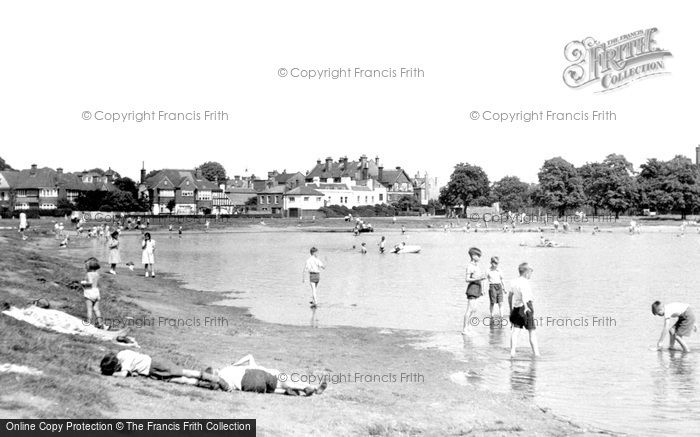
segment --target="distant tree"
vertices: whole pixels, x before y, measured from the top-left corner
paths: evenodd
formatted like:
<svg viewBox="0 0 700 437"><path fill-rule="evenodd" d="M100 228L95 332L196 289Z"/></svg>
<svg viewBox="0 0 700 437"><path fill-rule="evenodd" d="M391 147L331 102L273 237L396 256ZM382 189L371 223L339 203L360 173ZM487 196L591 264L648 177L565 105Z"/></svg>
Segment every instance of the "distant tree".
<svg viewBox="0 0 700 437"><path fill-rule="evenodd" d="M616 218L619 218L619 214L633 207L637 196L637 184L633 174L633 166L623 155L613 154L609 154L603 162L603 166L607 169L607 181L603 195L602 203L605 208L614 213Z"/></svg>
<svg viewBox="0 0 700 437"><path fill-rule="evenodd" d="M199 168L202 172L203 177L209 181L213 181L226 182L227 178L226 172L224 168L220 163L216 162L209 161L202 164Z"/></svg>
<svg viewBox="0 0 700 437"><path fill-rule="evenodd" d="M89 170L88 171L88 172L97 173L100 175L104 175L105 171L103 169L99 168L94 168Z"/></svg>
<svg viewBox="0 0 700 437"><path fill-rule="evenodd" d="M1 156L0 158L0 171L9 170L13 170L13 168L8 164L6 162Z"/></svg>
<svg viewBox="0 0 700 437"><path fill-rule="evenodd" d="M257 196L253 196L249 198L248 198L245 203L245 206L257 206L258 202L258 200Z"/></svg>
<svg viewBox="0 0 700 437"><path fill-rule="evenodd" d="M175 199L171 199L167 202L166 207L170 213L171 215L174 211L176 206L176 202Z"/></svg>
<svg viewBox="0 0 700 437"><path fill-rule="evenodd" d="M421 208L421 204L415 196L411 195L403 195L398 201L394 202L393 206L398 209L402 211L409 211L418 210Z"/></svg>
<svg viewBox="0 0 700 437"><path fill-rule="evenodd" d="M491 203L499 202L501 210L514 212L521 211L529 205L530 185L521 181L518 177L512 176L504 176L501 180L494 182L491 188Z"/></svg>
<svg viewBox="0 0 700 437"><path fill-rule="evenodd" d="M59 198L57 202L56 207L57 209L70 210L72 210L71 211L75 209L75 205L70 201L66 198Z"/></svg>
<svg viewBox="0 0 700 437"><path fill-rule="evenodd" d="M641 208L648 208L663 213L677 211L681 213L683 219L696 208L700 200L700 175L697 167L689 158L678 155L669 161L660 161L656 159L649 159L646 163L641 165L641 170L637 179L639 196L639 204Z"/></svg>
<svg viewBox="0 0 700 437"><path fill-rule="evenodd" d="M128 177L122 177L115 179L113 183L118 190L126 192L131 193L134 198L138 198L138 189L137 184L133 180Z"/></svg>
<svg viewBox="0 0 700 437"><path fill-rule="evenodd" d="M461 163L456 165L447 186L442 187L438 201L447 207L458 206L466 207L477 202L482 202L489 194L489 181L487 175L481 167L465 163Z"/></svg>
<svg viewBox="0 0 700 437"><path fill-rule="evenodd" d="M574 166L570 163L560 157L555 157L544 162L543 166L538 174L539 184L539 188L537 192L537 202L543 206L556 210L560 216L565 215L568 209L576 208L582 205L585 199L582 180Z"/></svg>
<svg viewBox="0 0 700 437"><path fill-rule="evenodd" d="M444 209L444 205L443 205L436 199L430 199L427 205L427 209L434 212L435 211Z"/></svg>
<svg viewBox="0 0 700 437"><path fill-rule="evenodd" d="M607 188L609 168L602 164L597 163L587 163L578 169L579 175L581 176L585 198L585 204L594 209L594 215L598 215L598 209L603 207L604 200Z"/></svg>

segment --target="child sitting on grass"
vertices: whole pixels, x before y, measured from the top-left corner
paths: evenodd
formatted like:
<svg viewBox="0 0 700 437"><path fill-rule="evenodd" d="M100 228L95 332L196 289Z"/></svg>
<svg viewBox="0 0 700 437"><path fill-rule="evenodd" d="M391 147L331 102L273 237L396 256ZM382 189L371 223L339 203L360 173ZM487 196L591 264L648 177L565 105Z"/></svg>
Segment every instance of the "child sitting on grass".
<svg viewBox="0 0 700 437"><path fill-rule="evenodd" d="M91 257L85 261L86 275L85 280L81 281L81 284L84 288L83 294L85 299L87 311L87 322L98 328L103 328L101 313L99 307L100 295L100 291L98 287L99 275L98 271L100 268L97 258ZM93 323L93 313L95 318L94 319L95 323Z"/></svg>
<svg viewBox="0 0 700 437"><path fill-rule="evenodd" d="M659 301L656 301L651 305L652 315L664 317L664 324L657 346L660 350L667 331L670 335L670 350L674 347L676 341L685 353L690 351L685 342L685 337L689 336L692 332L697 331L697 327L695 323L695 317L691 308L687 303L672 302L665 305ZM672 318L677 317L676 323L672 326L670 326Z"/></svg>

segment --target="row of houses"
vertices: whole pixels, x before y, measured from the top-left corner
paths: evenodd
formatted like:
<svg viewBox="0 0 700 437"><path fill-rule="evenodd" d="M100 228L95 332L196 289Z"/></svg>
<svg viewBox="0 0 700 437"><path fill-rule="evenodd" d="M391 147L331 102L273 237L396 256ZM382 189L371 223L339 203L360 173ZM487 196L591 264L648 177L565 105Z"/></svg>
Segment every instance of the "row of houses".
<svg viewBox="0 0 700 437"><path fill-rule="evenodd" d="M120 176L110 169L106 172L88 171L70 173L64 172L62 168L53 169L45 167L39 169L35 163L28 169L17 171L0 171L0 208L24 210L34 209L45 210L52 210L57 208L62 198L72 203L83 192L96 190L103 191L112 191L117 190L112 181Z"/></svg>
<svg viewBox="0 0 700 437"><path fill-rule="evenodd" d="M258 178L254 175L241 177L237 175L226 181L211 181L204 178L200 169L164 169L148 173L142 164L138 185L138 197L147 200L153 214L168 214L191 215L208 213L217 214L234 214L251 210L265 214L282 214L293 217L331 205L343 205L349 207L394 203L405 196L413 196L423 204L438 197L437 179L418 175L413 178L401 167L385 169L378 158L370 159L363 155L353 162L344 156L335 161L329 157L324 161L318 160L313 168L306 172L269 172L266 178ZM42 168L32 165L30 169L18 171L0 171L0 207L12 207L16 209L56 209L61 198L73 203L81 193L94 190L109 191L116 190L114 182L120 175L109 168L107 172L89 171L69 173L60 169Z"/></svg>

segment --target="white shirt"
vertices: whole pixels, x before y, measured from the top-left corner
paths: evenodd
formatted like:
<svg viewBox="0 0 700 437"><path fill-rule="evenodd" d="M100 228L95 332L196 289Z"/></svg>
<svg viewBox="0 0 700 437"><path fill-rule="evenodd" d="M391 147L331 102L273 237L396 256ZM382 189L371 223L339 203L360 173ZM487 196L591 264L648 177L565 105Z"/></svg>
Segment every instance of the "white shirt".
<svg viewBox="0 0 700 437"><path fill-rule="evenodd" d="M529 301L534 301L534 296L532 290L531 285L529 280L521 276L511 282L510 286L510 290L513 294L512 300L512 304L513 308L524 306L525 303Z"/></svg>
<svg viewBox="0 0 700 437"><path fill-rule="evenodd" d="M116 355L121 365L121 370L145 376L149 376L152 358L150 356L130 350L122 350Z"/></svg>
<svg viewBox="0 0 700 437"><path fill-rule="evenodd" d="M489 284L501 284L503 280L503 277L501 273L498 269L494 270L493 269L489 269L487 273Z"/></svg>
<svg viewBox="0 0 700 437"><path fill-rule="evenodd" d="M673 302L664 305L664 319L668 319L679 316L686 311L689 305L689 304L685 303Z"/></svg>
<svg viewBox="0 0 700 437"><path fill-rule="evenodd" d="M27 220L26 215L23 211L19 216L20 222L20 227L25 228L27 227Z"/></svg>
<svg viewBox="0 0 700 437"><path fill-rule="evenodd" d="M320 273L321 268L324 268L324 264L322 262L318 257L314 256L310 256L307 260L305 266L305 270L312 273Z"/></svg>
<svg viewBox="0 0 700 437"><path fill-rule="evenodd" d="M260 369L278 377L279 371L275 369L270 369L256 365L230 365L223 368L218 371L218 376L226 382L230 386L231 390L242 390L241 384L246 370L253 369Z"/></svg>

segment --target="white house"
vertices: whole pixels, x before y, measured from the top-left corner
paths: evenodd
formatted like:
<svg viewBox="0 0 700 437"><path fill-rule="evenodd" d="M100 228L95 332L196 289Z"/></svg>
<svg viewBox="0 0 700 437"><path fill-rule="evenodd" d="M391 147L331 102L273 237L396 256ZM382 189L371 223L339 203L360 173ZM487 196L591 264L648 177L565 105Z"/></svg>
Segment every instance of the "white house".
<svg viewBox="0 0 700 437"><path fill-rule="evenodd" d="M312 186L300 186L288 191L283 195L283 208L287 213L287 217L301 217L304 211L316 211L324 206L324 194L316 189Z"/></svg>
<svg viewBox="0 0 700 437"><path fill-rule="evenodd" d="M348 177L343 177L340 183L326 183L318 182L306 185L311 187L323 194L324 204L321 206L342 205L351 208L357 206L373 206L377 204L386 204L388 200L386 187L372 179L365 180L360 184Z"/></svg>

